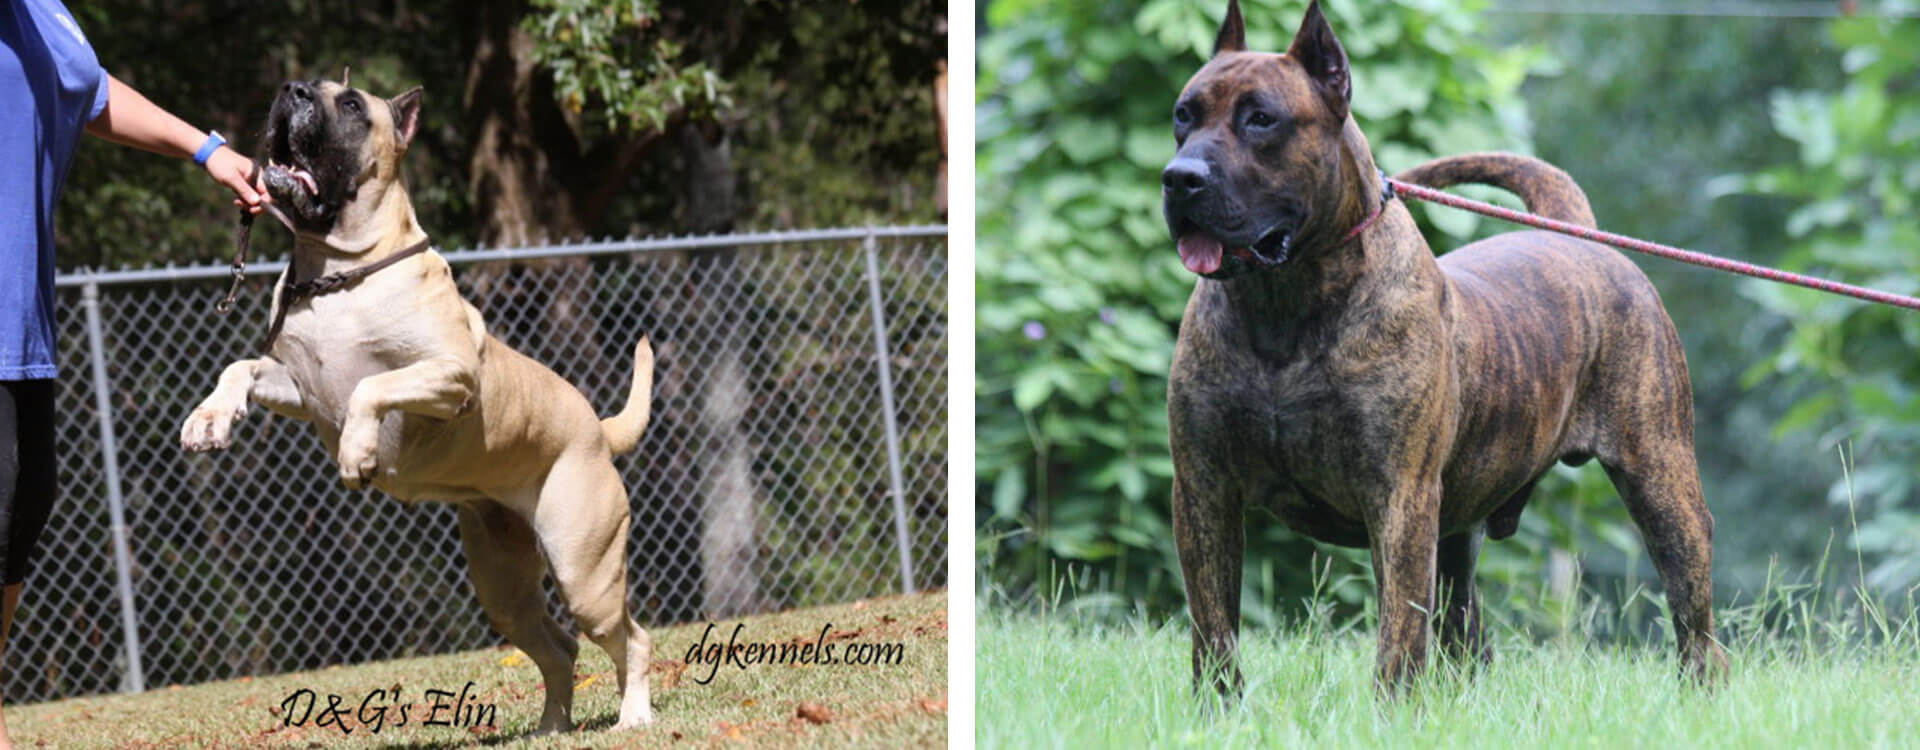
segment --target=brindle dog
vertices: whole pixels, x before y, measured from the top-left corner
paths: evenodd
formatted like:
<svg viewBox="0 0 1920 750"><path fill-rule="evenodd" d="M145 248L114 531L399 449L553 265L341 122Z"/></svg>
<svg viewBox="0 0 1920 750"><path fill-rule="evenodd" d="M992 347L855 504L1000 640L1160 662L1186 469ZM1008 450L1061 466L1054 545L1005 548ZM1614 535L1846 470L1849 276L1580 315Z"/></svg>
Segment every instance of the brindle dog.
<svg viewBox="0 0 1920 750"><path fill-rule="evenodd" d="M1701 497L1693 451L1691 395L1682 345L1651 282L1621 254L1597 244L1541 232L1514 232L1468 245L1436 260L1405 207L1385 196L1367 141L1350 117L1348 58L1315 3L1285 55L1246 52L1241 15L1234 1L1219 32L1214 57L1189 81L1173 109L1178 152L1162 173L1165 216L1185 267L1199 276L1181 325L1169 386L1170 443L1176 468L1172 519L1192 616L1194 684L1236 694L1243 682L1235 660L1246 510L1265 507L1299 533L1334 544L1370 548L1380 605L1376 684L1395 694L1427 663L1428 613L1435 613L1444 651L1471 660L1489 659L1475 601L1473 571L1483 535L1511 536L1534 483L1556 462L1600 461L1638 524L1667 591L1683 672L1703 681L1716 681L1727 668L1710 610L1711 517ZM1534 212L1591 227L1594 222L1584 194L1562 171L1534 159L1504 153L1438 159L1399 178L1436 187L1471 181L1512 190Z"/></svg>

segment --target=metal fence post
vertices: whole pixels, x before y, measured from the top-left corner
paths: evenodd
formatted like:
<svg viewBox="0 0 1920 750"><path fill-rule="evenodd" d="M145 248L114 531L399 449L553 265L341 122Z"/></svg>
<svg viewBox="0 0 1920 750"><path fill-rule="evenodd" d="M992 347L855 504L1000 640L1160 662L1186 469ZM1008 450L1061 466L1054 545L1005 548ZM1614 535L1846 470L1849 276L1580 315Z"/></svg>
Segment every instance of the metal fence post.
<svg viewBox="0 0 1920 750"><path fill-rule="evenodd" d="M878 269L876 237L870 233L863 240L863 245L873 321L875 351L879 378L888 456L889 477L903 593L917 593L913 582L911 545L904 494L898 429L890 362L890 350Z"/></svg>
<svg viewBox="0 0 1920 750"><path fill-rule="evenodd" d="M144 691L144 675L141 657L137 614L131 578L131 558L120 472L117 457L117 440L113 421L99 306L99 290L97 281L90 280L84 285L83 304L86 316L95 405L102 451L116 573L116 586L120 603L127 661L125 692L136 693Z"/></svg>

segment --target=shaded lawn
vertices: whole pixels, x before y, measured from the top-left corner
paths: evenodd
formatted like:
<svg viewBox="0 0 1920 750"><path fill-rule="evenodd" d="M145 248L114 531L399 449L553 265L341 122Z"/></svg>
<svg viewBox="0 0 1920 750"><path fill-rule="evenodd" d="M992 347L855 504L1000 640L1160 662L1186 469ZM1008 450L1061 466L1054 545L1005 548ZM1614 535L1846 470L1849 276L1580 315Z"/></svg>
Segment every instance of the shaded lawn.
<svg viewBox="0 0 1920 750"><path fill-rule="evenodd" d="M576 671L575 731L564 736L530 737L545 697L537 667L510 647L189 686L164 687L136 695L100 696L5 708L10 731L17 744L57 747L230 747L323 745L329 747L459 747L476 745L538 748L659 747L725 743L731 746L888 747L939 745L946 737L947 616L945 591L747 617L741 642L815 642L823 626L832 623L827 638L843 659L846 645L899 643L899 663L723 666L703 685L713 667L682 661L705 629L705 624L650 628L655 646L651 680L656 723L638 732L606 732L617 717L617 683L604 652L583 639ZM474 685L466 705L493 704L494 726L424 726L433 701L429 688L457 694L470 680ZM304 687L321 696L305 726L283 726L280 702ZM339 695L350 733L315 725L329 694ZM397 684L402 698L374 697L362 722L355 716L364 698L378 689L391 696ZM724 638L738 620L721 621L709 641ZM825 713L808 709L817 722L797 716L801 703L817 704ZM408 704L407 724L395 727L402 703ZM384 704L385 727L374 733ZM454 710L441 710L438 718L455 717Z"/></svg>

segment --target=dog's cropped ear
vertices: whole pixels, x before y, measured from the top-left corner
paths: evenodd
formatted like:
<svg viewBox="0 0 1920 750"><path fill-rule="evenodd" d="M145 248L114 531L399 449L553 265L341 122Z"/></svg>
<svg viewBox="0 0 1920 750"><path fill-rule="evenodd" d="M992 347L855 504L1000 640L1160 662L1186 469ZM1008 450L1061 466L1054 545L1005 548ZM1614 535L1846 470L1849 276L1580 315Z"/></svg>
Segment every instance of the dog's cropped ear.
<svg viewBox="0 0 1920 750"><path fill-rule="evenodd" d="M1316 1L1310 5L1287 54L1306 70L1316 89L1338 121L1344 121L1349 110L1351 91L1348 59Z"/></svg>
<svg viewBox="0 0 1920 750"><path fill-rule="evenodd" d="M1229 5L1221 26L1217 33L1214 51L1215 57L1224 52L1245 51L1244 24L1237 0L1229 0Z"/></svg>
<svg viewBox="0 0 1920 750"><path fill-rule="evenodd" d="M406 148L418 130L419 117L423 90L421 86L417 86L389 100L396 141L401 148Z"/></svg>

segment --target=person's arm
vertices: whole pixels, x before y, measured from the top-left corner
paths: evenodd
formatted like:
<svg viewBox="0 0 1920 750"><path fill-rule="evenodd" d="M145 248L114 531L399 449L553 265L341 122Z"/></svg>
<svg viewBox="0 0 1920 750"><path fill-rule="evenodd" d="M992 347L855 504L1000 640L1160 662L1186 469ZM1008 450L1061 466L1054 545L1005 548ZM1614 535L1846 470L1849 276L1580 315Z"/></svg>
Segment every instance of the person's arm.
<svg viewBox="0 0 1920 750"><path fill-rule="evenodd" d="M137 91L112 76L107 75L108 99L104 109L85 127L88 133L112 142L138 148L172 158L191 158L207 139L208 133L197 130L178 117L154 104ZM206 171L219 183L236 193L236 203L257 214L269 200L263 184L250 184L247 178L254 168L252 160L223 145L211 154L205 164Z"/></svg>

